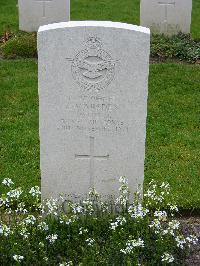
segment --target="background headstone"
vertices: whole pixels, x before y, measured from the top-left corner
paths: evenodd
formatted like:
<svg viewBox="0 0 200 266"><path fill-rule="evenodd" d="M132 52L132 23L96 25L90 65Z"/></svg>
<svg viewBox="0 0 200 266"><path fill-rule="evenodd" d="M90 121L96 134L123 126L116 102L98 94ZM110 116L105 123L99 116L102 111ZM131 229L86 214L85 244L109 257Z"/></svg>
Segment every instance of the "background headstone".
<svg viewBox="0 0 200 266"><path fill-rule="evenodd" d="M104 196L118 196L119 177L123 175L129 179L129 185L132 192L137 189L138 184L143 184L146 128L149 56L150 50L150 34L149 29L122 23L83 21L54 24L40 27L38 34L39 76L40 135L42 190L42 198L56 197L61 193L78 197L84 197L90 187L94 187Z"/></svg>
<svg viewBox="0 0 200 266"><path fill-rule="evenodd" d="M169 35L175 34L179 32L190 33L191 18L192 8L192 0L141 0L140 5L140 24L143 26L150 27L152 32L157 33L163 33Z"/></svg>
<svg viewBox="0 0 200 266"><path fill-rule="evenodd" d="M18 0L19 16L19 29L25 31L30 32L37 31L39 27L39 26L53 23L58 22L65 22L70 20L70 0Z"/></svg>

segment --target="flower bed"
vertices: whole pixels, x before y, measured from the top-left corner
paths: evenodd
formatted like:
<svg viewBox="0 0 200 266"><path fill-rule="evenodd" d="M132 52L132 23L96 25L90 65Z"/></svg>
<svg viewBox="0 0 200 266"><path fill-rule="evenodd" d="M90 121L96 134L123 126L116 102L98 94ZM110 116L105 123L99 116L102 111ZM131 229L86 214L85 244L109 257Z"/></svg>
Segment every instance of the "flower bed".
<svg viewBox="0 0 200 266"><path fill-rule="evenodd" d="M170 188L168 183L163 183L159 185L153 180L149 183L149 188L141 201L141 190L135 193L133 202L131 204L128 183L125 177L120 177L119 197L113 202L104 202L95 189L91 189L87 199L79 203L69 201L61 195L59 199L49 199L41 204L39 187L33 187L27 194L20 188L15 188L11 179L4 179L2 183L9 188L7 192L1 196L0 201L1 219L0 232L1 240L0 251L1 255L0 260L1 265L16 265L20 264L25 265L157 265L176 264L180 265L188 249L193 245L197 244L198 238L194 235L187 235L183 234L182 225L173 217L179 210L170 197Z"/></svg>

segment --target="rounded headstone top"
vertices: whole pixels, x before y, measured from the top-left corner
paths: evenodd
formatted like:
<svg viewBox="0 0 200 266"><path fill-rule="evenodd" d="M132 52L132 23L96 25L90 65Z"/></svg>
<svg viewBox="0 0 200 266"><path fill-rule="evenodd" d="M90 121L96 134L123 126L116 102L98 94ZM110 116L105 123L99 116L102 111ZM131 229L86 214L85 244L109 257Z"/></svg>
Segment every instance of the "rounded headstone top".
<svg viewBox="0 0 200 266"><path fill-rule="evenodd" d="M129 24L125 23L108 21L72 21L68 22L64 22L56 23L45 25L40 27L38 31L39 32L64 28L81 27L104 27L111 28L124 29L136 31L148 34L150 34L150 29L145 27Z"/></svg>

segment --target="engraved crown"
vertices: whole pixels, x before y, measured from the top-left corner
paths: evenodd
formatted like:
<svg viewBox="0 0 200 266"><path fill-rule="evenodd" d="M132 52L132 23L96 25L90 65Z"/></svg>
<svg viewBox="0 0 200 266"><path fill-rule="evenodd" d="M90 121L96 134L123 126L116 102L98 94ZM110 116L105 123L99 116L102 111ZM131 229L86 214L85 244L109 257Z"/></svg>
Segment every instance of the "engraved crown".
<svg viewBox="0 0 200 266"><path fill-rule="evenodd" d="M87 47L91 49L99 49L101 46L102 45L100 39L96 37L92 37L94 36L90 37L89 37L86 42Z"/></svg>

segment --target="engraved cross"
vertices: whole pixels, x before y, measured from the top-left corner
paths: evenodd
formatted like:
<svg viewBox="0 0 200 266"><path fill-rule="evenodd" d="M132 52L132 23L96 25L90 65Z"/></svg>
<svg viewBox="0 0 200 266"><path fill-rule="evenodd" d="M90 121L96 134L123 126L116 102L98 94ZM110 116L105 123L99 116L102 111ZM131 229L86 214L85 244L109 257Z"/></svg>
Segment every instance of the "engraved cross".
<svg viewBox="0 0 200 266"><path fill-rule="evenodd" d="M164 6L165 10L165 17L163 23L164 21L165 27L166 32L167 30L168 16L168 7L170 6L174 6L175 8L175 1L173 1L167 0L169 1L165 0L167 1L159 1L158 3L160 6Z"/></svg>
<svg viewBox="0 0 200 266"><path fill-rule="evenodd" d="M46 2L51 2L54 0L34 0L37 2L41 2L43 6L43 13L42 17L44 18L46 15L46 11L45 13L46 9Z"/></svg>
<svg viewBox="0 0 200 266"><path fill-rule="evenodd" d="M90 187L94 187L94 165L95 159L98 160L105 160L109 159L109 155L101 156L95 155L94 150L94 137L90 137L90 154L75 154L75 159L89 159L90 163Z"/></svg>

